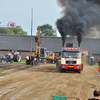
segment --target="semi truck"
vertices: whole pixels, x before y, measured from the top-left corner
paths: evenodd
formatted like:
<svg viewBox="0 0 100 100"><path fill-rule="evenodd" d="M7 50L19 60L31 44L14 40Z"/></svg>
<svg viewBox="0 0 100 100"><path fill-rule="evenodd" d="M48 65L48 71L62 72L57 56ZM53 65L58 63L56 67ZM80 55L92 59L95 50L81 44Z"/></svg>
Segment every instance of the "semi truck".
<svg viewBox="0 0 100 100"><path fill-rule="evenodd" d="M57 65L56 63L56 67L60 69L60 72L73 71L77 71L78 73L82 73L81 72L83 69L82 57L81 56L80 49L77 47L72 47L74 46L69 47L70 45L68 47L68 43L66 46L62 51L61 56L61 60L58 60Z"/></svg>

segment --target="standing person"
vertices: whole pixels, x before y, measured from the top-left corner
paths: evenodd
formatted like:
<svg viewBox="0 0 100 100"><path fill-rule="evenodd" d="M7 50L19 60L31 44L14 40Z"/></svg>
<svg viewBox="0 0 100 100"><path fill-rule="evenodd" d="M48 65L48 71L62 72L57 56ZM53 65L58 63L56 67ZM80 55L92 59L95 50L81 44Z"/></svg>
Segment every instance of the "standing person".
<svg viewBox="0 0 100 100"><path fill-rule="evenodd" d="M3 57L3 56L0 52L0 63L2 63Z"/></svg>
<svg viewBox="0 0 100 100"><path fill-rule="evenodd" d="M34 57L35 56L31 56L31 63L33 66Z"/></svg>
<svg viewBox="0 0 100 100"><path fill-rule="evenodd" d="M26 59L26 64L29 65L29 56L27 54Z"/></svg>
<svg viewBox="0 0 100 100"><path fill-rule="evenodd" d="M87 100L99 100L100 95L100 91L98 90L94 90L93 94L94 96L94 98L90 99Z"/></svg>
<svg viewBox="0 0 100 100"><path fill-rule="evenodd" d="M7 53L6 58L6 63L10 62L9 61L9 55Z"/></svg>
<svg viewBox="0 0 100 100"><path fill-rule="evenodd" d="M29 54L29 65L31 65L31 56Z"/></svg>
<svg viewBox="0 0 100 100"><path fill-rule="evenodd" d="M10 58L11 56L10 63L13 63L13 54L12 55L11 53Z"/></svg>
<svg viewBox="0 0 100 100"><path fill-rule="evenodd" d="M95 59L91 53L89 58L90 60L90 65L92 65L92 67L95 63Z"/></svg>
<svg viewBox="0 0 100 100"><path fill-rule="evenodd" d="M100 91L97 89L98 90L94 90L93 95L95 97L87 100L99 100L100 95ZM79 97L77 98L75 99L77 100L83 100Z"/></svg>
<svg viewBox="0 0 100 100"><path fill-rule="evenodd" d="M100 58L99 61L98 66L98 70L100 73Z"/></svg>

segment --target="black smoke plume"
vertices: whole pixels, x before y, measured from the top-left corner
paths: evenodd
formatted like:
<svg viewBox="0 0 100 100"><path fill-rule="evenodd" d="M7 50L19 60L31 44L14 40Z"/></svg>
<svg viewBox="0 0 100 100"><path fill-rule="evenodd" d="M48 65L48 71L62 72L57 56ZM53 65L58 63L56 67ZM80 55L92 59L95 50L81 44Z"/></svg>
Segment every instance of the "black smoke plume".
<svg viewBox="0 0 100 100"><path fill-rule="evenodd" d="M88 35L86 34L90 34L89 30L93 27L99 27L100 25L100 0L57 0L59 5L62 9L62 13L61 11L62 17L56 20L58 21L56 23L58 30L60 33L62 37L62 44L63 48L66 41L66 36L68 36L68 35L72 37L77 36L77 37L78 44L79 48L82 41L82 37Z"/></svg>
<svg viewBox="0 0 100 100"><path fill-rule="evenodd" d="M82 26L81 28L80 26L76 28L76 33L78 44L78 46L79 48L82 40L82 33L83 35Z"/></svg>

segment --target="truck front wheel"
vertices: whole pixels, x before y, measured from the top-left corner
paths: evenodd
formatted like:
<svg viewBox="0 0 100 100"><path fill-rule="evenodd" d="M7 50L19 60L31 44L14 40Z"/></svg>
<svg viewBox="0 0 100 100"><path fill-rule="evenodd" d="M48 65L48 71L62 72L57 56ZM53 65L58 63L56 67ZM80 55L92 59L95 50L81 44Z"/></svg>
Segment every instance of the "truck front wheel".
<svg viewBox="0 0 100 100"><path fill-rule="evenodd" d="M81 70L83 70L83 64L81 64Z"/></svg>
<svg viewBox="0 0 100 100"><path fill-rule="evenodd" d="M64 69L60 69L61 74L62 73L67 71Z"/></svg>
<svg viewBox="0 0 100 100"><path fill-rule="evenodd" d="M81 70L79 70L78 72L80 75L81 71Z"/></svg>
<svg viewBox="0 0 100 100"><path fill-rule="evenodd" d="M60 72L63 73L65 71L62 69L60 69Z"/></svg>

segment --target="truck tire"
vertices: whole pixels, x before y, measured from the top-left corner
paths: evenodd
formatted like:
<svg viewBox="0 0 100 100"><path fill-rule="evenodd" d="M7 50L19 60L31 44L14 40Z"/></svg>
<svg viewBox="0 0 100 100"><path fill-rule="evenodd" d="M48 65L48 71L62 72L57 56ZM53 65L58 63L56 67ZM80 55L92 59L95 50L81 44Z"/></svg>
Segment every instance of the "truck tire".
<svg viewBox="0 0 100 100"><path fill-rule="evenodd" d="M62 69L60 69L61 67L61 63L57 61L56 64L56 70L60 71Z"/></svg>
<svg viewBox="0 0 100 100"><path fill-rule="evenodd" d="M61 73L65 73L67 71L64 69L60 69L60 70Z"/></svg>
<svg viewBox="0 0 100 100"><path fill-rule="evenodd" d="M78 70L79 75L81 72L81 70Z"/></svg>
<svg viewBox="0 0 100 100"><path fill-rule="evenodd" d="M83 64L81 64L81 72L83 69Z"/></svg>
<svg viewBox="0 0 100 100"><path fill-rule="evenodd" d="M62 69L60 69L60 72L63 73L65 71Z"/></svg>
<svg viewBox="0 0 100 100"><path fill-rule="evenodd" d="M56 62L56 69L58 69L58 62Z"/></svg>
<svg viewBox="0 0 100 100"><path fill-rule="evenodd" d="M21 60L21 55L17 54L16 53L13 57L13 61L16 62L20 62Z"/></svg>

